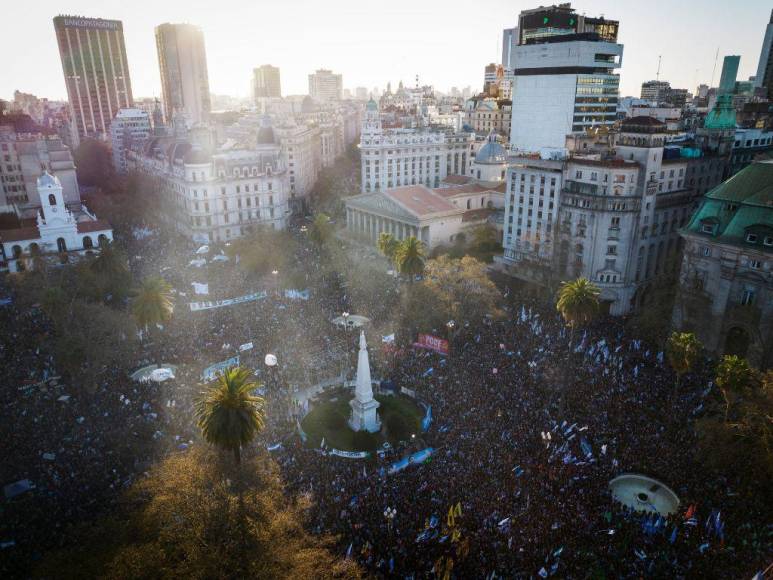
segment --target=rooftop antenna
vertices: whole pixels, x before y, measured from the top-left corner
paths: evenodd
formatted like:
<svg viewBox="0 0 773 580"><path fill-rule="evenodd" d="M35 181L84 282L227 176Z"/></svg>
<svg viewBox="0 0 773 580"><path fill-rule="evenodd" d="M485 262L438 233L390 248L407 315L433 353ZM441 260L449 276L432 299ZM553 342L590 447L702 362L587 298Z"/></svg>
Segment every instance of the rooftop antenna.
<svg viewBox="0 0 773 580"><path fill-rule="evenodd" d="M711 87L715 86L713 84L718 59L719 47L718 47L716 52L714 64L711 77L711 81L709 86Z"/></svg>
<svg viewBox="0 0 773 580"><path fill-rule="evenodd" d="M660 70L661 68L662 55L659 55L658 60L658 65L656 75L656 81L659 81Z"/></svg>

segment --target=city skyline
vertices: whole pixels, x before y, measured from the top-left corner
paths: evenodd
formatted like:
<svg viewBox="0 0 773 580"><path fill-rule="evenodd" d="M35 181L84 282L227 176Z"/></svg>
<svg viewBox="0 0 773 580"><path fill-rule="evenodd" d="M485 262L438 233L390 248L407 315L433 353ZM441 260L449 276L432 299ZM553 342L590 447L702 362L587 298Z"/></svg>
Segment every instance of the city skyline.
<svg viewBox="0 0 773 580"><path fill-rule="evenodd" d="M37 9L0 23L0 34L7 53L31 37L39 42L37 50L17 51L0 80L0 98L11 99L14 89L53 99L67 98L52 22L59 13L123 21L130 72L136 97L162 97L153 30L164 22L188 22L204 29L212 93L244 97L249 96L253 68L269 62L282 70L283 94L307 94L307 75L321 67L343 75L343 86L351 90L359 86L384 88L388 81L414 86L416 73L421 84L430 84L445 92L470 85L475 93L482 89L484 65L500 60L502 29L515 26L519 10L533 8L535 3L491 0L476 6L476 20L463 19L453 6L433 0L418 5L399 0L374 15L361 4L343 0L322 6L307 0L292 0L279 6L241 6L226 0L214 16L203 2L168 2L148 10L114 2L70 1L66 6L47 0L38 3ZM572 3L577 11L621 21L619 41L625 46L621 76L621 96L638 96L641 83L655 78L660 54L662 59L660 78L692 92L699 83L718 83L723 55L741 54L739 80L754 74L771 8L767 2L755 0L744 3L743 13L724 3L713 0L704 3L706 10L654 0L646 5L620 5L608 0L590 0ZM246 23L256 23L237 35L232 28ZM658 14L668 14L667 22L661 23ZM720 56L713 72L717 48ZM316 26L324 19L325 27Z"/></svg>

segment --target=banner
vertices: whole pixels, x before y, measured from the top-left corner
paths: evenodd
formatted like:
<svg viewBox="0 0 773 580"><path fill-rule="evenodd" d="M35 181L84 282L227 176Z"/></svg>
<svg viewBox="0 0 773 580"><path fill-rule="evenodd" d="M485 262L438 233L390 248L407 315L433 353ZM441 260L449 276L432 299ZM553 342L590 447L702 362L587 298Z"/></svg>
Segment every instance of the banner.
<svg viewBox="0 0 773 580"><path fill-rule="evenodd" d="M446 356L449 354L449 344L447 340L436 337L432 335L424 334L418 334L418 341L414 343L414 347L429 349Z"/></svg>
<svg viewBox="0 0 773 580"><path fill-rule="evenodd" d="M238 366L240 359L238 355L205 368L202 372L201 376L202 380L208 382L215 378L215 375L219 372L233 366Z"/></svg>
<svg viewBox="0 0 773 580"><path fill-rule="evenodd" d="M309 300L310 298L310 293L309 289L305 290L287 289L289 290L285 290L285 297L290 299L294 299Z"/></svg>
<svg viewBox="0 0 773 580"><path fill-rule="evenodd" d="M239 351L242 352L253 349L254 345L253 342L248 342L239 346Z"/></svg>
<svg viewBox="0 0 773 580"><path fill-rule="evenodd" d="M408 467L409 465L421 463L427 461L432 454L434 449L430 447L419 451L391 465L389 469L389 473L392 474L400 471Z"/></svg>
<svg viewBox="0 0 773 580"><path fill-rule="evenodd" d="M192 312L212 309L234 305L259 300L265 298L268 294L264 291L255 293L234 298L214 301L200 302L192 302L188 304Z"/></svg>
<svg viewBox="0 0 773 580"><path fill-rule="evenodd" d="M371 453L363 451L361 452L357 452L343 451L335 449L329 449L328 454L346 458L351 458L356 459L367 458Z"/></svg>
<svg viewBox="0 0 773 580"><path fill-rule="evenodd" d="M416 392L413 390L409 389L403 386L400 390L402 394L415 399L416 397Z"/></svg>

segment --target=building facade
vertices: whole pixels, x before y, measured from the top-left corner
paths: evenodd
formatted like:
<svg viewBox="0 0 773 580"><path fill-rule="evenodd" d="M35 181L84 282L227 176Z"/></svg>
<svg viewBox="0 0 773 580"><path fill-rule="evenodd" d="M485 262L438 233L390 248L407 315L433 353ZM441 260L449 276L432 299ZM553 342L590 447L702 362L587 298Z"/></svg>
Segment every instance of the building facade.
<svg viewBox="0 0 773 580"><path fill-rule="evenodd" d="M0 231L0 270L19 272L33 268L36 259L47 259L48 255L58 255L60 263L67 263L72 255L92 251L113 240L113 234L109 224L103 220L99 220L83 206L70 209L65 201L61 184L55 176L46 172L36 179L36 189L39 193L41 201L30 219L23 220L22 228Z"/></svg>
<svg viewBox="0 0 773 580"><path fill-rule="evenodd" d="M764 369L773 365L773 163L754 163L706 194L699 209L681 233L685 241L685 250L681 267L680 284L673 316L674 325L681 330L694 331L706 348L721 354L732 354L747 357L752 364Z"/></svg>
<svg viewBox="0 0 773 580"><path fill-rule="evenodd" d="M771 10L771 16L766 28L761 49L755 80L755 87L764 87L766 96L770 100L773 96L773 10Z"/></svg>
<svg viewBox="0 0 773 580"><path fill-rule="evenodd" d="M360 138L362 191L366 193L385 190L406 185L422 184L429 188L438 187L447 176L452 174L469 175L472 158L472 146L474 139L471 133L458 133L442 128L435 130L430 128L408 129L383 129L378 108L372 99L367 105Z"/></svg>
<svg viewBox="0 0 773 580"><path fill-rule="evenodd" d="M519 278L545 286L555 286L559 281L583 276L600 286L603 309L614 315L626 314L641 306L658 277L672 269L680 250L678 229L687 223L698 196L691 168L703 167L677 149L666 153L666 126L650 116L624 120L619 132L598 137L579 135L567 139L569 156L541 159L537 156L515 158L507 172L504 255L500 261L506 271ZM699 171L700 179L708 178L706 171Z"/></svg>
<svg viewBox="0 0 773 580"><path fill-rule="evenodd" d="M177 231L195 241L205 243L231 240L248 234L260 227L285 229L289 215L287 170L283 161L279 144L268 117L264 117L254 145L248 149L236 149L211 153L194 139L176 137L152 138L145 143L141 151L128 153L131 167L152 177L158 194L163 197L165 217Z"/></svg>
<svg viewBox="0 0 773 580"><path fill-rule="evenodd" d="M124 39L122 22L117 20L106 20L63 15L53 18L69 102L80 137L90 137L107 140L109 136L110 123L119 109L131 107L133 102L131 83Z"/></svg>
<svg viewBox="0 0 773 580"><path fill-rule="evenodd" d="M211 110L211 101L206 54L203 32L199 27L188 24L174 24L166 23L156 27L155 32L161 82L165 118L168 125L178 115L183 115L188 125L203 124L208 121Z"/></svg>
<svg viewBox="0 0 773 580"><path fill-rule="evenodd" d="M623 46L616 42L618 23L603 18L590 18L576 13L568 3L563 5L524 11L519 16L518 43L513 49L512 125L510 143L512 149L523 152L537 152L543 148L559 148L564 146L565 136L572 132L593 128L612 126L616 119L616 109L619 93L619 76L614 70L621 66Z"/></svg>
<svg viewBox="0 0 773 580"><path fill-rule="evenodd" d="M253 70L253 96L256 104L263 98L281 98L281 85L280 72L279 68L271 65L263 65Z"/></svg>
<svg viewBox="0 0 773 580"><path fill-rule="evenodd" d="M511 124L511 116L512 110L511 101L492 99L484 99L474 98L466 102L465 109L465 123L473 132L487 134L493 131L509 139Z"/></svg>
<svg viewBox="0 0 773 580"><path fill-rule="evenodd" d="M4 125L0 117L0 212L21 214L28 206L40 206L40 198L37 187L38 178L48 171L57 178L63 189L63 199L66 204L80 204L80 198L75 167L71 152L57 136L48 136L38 133L18 133L13 125Z"/></svg>
<svg viewBox="0 0 773 580"><path fill-rule="evenodd" d="M111 125L111 144L114 168L119 173L126 174L128 169L126 158L126 152L132 148L134 143L143 143L152 133L149 113L143 110L135 109L120 109Z"/></svg>
<svg viewBox="0 0 773 580"><path fill-rule="evenodd" d="M309 74L308 78L309 86L309 94L313 100L322 102L337 101L341 100L343 91L342 79L342 75L332 73L332 71L324 69L318 69L315 73Z"/></svg>

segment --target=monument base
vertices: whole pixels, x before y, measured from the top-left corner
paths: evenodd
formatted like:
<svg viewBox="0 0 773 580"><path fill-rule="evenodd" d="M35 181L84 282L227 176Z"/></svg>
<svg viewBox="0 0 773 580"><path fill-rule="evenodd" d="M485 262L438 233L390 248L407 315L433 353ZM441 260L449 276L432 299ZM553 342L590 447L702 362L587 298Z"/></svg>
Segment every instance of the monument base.
<svg viewBox="0 0 773 580"><path fill-rule="evenodd" d="M378 432L381 428L381 423L377 411L380 403L374 399L363 403L359 399L355 398L349 402L352 410L348 424L353 431L367 431L371 433Z"/></svg>

